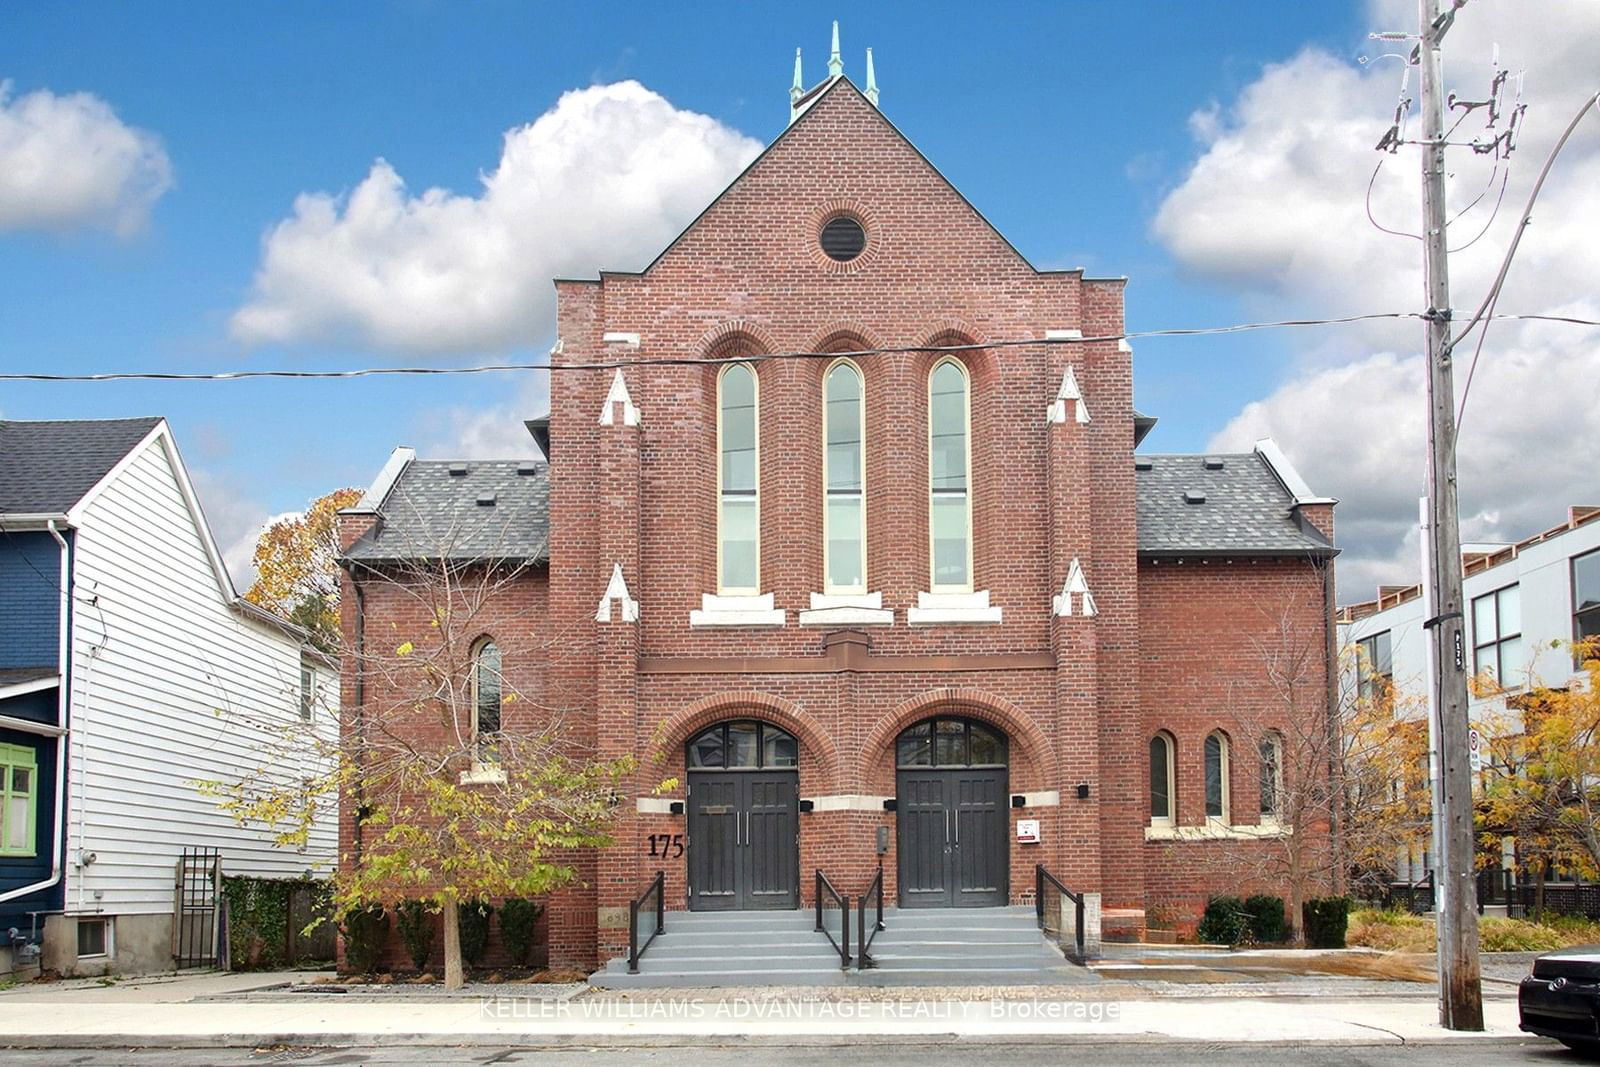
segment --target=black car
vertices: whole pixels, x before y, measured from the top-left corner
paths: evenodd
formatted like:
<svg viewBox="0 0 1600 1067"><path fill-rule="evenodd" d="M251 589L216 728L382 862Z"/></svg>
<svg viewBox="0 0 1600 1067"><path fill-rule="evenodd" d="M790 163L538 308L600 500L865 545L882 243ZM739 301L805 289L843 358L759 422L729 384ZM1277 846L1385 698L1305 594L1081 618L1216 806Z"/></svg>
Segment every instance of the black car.
<svg viewBox="0 0 1600 1067"><path fill-rule="evenodd" d="M1523 979L1519 986L1520 1028L1525 1031L1558 1040L1570 1048L1591 1055L1600 1055L1600 945L1574 947L1546 953L1535 958L1531 975Z"/></svg>

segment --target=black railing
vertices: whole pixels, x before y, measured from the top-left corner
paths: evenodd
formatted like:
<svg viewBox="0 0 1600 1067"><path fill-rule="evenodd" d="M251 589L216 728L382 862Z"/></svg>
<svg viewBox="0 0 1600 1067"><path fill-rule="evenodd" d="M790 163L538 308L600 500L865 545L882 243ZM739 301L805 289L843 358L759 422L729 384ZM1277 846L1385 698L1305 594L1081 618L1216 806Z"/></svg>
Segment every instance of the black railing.
<svg viewBox="0 0 1600 1067"><path fill-rule="evenodd" d="M881 862L876 876L859 898L857 912L858 917L857 970L870 968L876 965L869 953L871 943L877 933L885 928L883 917L884 897L883 872ZM869 907L874 917L869 925Z"/></svg>
<svg viewBox="0 0 1600 1067"><path fill-rule="evenodd" d="M637 898L630 902L630 937L628 970L630 974L639 972L639 961L656 936L664 932L664 871L658 870L647 888ZM644 918L649 932L642 939L640 933L641 914Z"/></svg>
<svg viewBox="0 0 1600 1067"><path fill-rule="evenodd" d="M1384 901L1386 907L1395 910L1404 910L1413 914L1426 914L1435 910L1436 897L1434 875L1431 869L1423 878L1413 882L1392 882L1387 888Z"/></svg>
<svg viewBox="0 0 1600 1067"><path fill-rule="evenodd" d="M1070 955L1076 962L1083 963L1086 957L1085 940L1085 905L1083 895L1070 890L1041 865L1036 865L1036 914L1039 928L1061 945L1061 899L1066 898L1075 904L1075 949Z"/></svg>
<svg viewBox="0 0 1600 1067"><path fill-rule="evenodd" d="M851 961L850 944L850 899L840 894L819 868L815 872L815 885L814 889L816 930L826 935L841 958L841 967L848 967ZM830 903L839 909L840 914L839 937L835 938L829 924L824 922L825 907Z"/></svg>

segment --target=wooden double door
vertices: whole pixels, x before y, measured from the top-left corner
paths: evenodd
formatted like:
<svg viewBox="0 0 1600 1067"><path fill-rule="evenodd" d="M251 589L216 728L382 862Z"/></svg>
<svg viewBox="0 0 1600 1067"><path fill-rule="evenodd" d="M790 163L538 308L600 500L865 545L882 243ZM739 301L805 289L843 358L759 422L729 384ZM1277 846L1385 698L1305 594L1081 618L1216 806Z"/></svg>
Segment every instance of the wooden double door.
<svg viewBox="0 0 1600 1067"><path fill-rule="evenodd" d="M964 907L1005 905L1009 890L1009 800L1006 768L901 769L897 774L897 813L900 901L903 907Z"/></svg>
<svg viewBox="0 0 1600 1067"><path fill-rule="evenodd" d="M793 909L799 906L798 857L798 773L793 770L690 771L689 775L688 824L689 896L691 910Z"/></svg>

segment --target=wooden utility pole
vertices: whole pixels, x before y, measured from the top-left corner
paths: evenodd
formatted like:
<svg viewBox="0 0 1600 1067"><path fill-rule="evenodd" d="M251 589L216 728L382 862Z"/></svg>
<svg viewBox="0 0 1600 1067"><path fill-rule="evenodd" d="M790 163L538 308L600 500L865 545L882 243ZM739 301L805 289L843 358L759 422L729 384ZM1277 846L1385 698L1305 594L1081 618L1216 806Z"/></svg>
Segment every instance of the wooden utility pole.
<svg viewBox="0 0 1600 1067"><path fill-rule="evenodd" d="M1439 774L1432 785L1439 829L1437 870L1438 962L1441 1023L1446 1029L1480 1031L1483 1025L1474 870L1474 830L1469 749L1463 599L1455 450L1455 429L1446 220L1444 97L1441 84L1440 42L1455 10L1441 19L1438 0L1419 0L1420 34L1417 56L1421 76L1422 150L1426 316L1427 397L1429 408L1427 492L1433 551L1428 575L1435 615L1426 621L1436 672L1432 681L1439 750Z"/></svg>

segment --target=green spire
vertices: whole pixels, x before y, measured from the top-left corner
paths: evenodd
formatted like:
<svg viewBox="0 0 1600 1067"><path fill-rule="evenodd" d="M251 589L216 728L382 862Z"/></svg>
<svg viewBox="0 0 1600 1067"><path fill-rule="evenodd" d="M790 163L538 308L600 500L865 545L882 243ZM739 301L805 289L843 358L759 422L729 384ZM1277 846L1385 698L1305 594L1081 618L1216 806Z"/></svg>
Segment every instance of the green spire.
<svg viewBox="0 0 1600 1067"><path fill-rule="evenodd" d="M797 103L804 90L802 71L801 49L797 47L795 56L793 81L790 93L792 107Z"/></svg>
<svg viewBox="0 0 1600 1067"><path fill-rule="evenodd" d="M828 62L829 79L840 77L843 72L843 65L840 52L839 31L838 21L834 20L832 24L832 45L830 58Z"/></svg>
<svg viewBox="0 0 1600 1067"><path fill-rule="evenodd" d="M867 100L876 107L879 101L879 90L876 83L872 49L868 47L866 51L866 88L864 94Z"/></svg>

